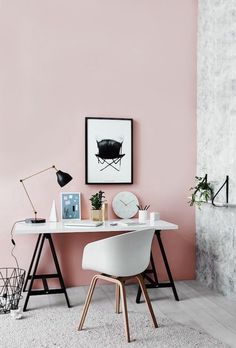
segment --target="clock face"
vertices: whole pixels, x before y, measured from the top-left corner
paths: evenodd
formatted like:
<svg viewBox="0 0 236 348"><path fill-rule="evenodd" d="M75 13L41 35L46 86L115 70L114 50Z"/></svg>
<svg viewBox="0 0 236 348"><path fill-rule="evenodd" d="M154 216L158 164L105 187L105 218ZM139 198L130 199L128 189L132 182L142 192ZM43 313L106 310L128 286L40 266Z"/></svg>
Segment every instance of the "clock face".
<svg viewBox="0 0 236 348"><path fill-rule="evenodd" d="M123 218L132 218L138 211L138 207L136 206L140 204L136 196L132 193L127 191L122 191L124 192L120 192L113 198L112 205L114 212L118 217Z"/></svg>

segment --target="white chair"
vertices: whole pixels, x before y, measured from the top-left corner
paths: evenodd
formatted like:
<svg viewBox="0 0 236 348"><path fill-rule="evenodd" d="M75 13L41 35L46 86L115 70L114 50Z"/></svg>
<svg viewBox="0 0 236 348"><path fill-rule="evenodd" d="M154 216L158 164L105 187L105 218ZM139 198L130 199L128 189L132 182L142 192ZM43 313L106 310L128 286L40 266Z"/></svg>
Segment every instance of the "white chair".
<svg viewBox="0 0 236 348"><path fill-rule="evenodd" d="M87 295L78 329L81 331L85 320L95 287L98 279L106 280L115 284L116 286L116 313L120 313L120 296L122 301L126 336L128 342L130 342L130 338L128 318L126 296L124 283L128 278L135 277L140 285L143 295L148 307L155 328L158 327L156 320L143 278L142 273L148 266L150 259L151 246L154 233L154 229L144 229L115 236L87 244L84 249L82 264L83 269L94 270L102 274L96 274L92 279Z"/></svg>

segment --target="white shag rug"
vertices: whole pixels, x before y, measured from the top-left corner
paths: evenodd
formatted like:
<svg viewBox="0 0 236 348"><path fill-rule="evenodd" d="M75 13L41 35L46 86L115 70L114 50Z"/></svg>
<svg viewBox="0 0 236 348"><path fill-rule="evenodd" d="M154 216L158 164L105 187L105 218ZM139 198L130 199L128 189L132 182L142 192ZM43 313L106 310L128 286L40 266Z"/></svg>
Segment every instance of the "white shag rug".
<svg viewBox="0 0 236 348"><path fill-rule="evenodd" d="M89 309L87 317L82 331L77 331L77 327L79 322L82 306L77 306L69 309L65 306L53 307L48 307L40 309L35 309L25 312L22 319L18 320L13 319L9 314L0 315L0 348L80 348L129 347L176 348L197 348L229 347L201 330L198 330L175 322L168 318L161 315L156 314L159 328L155 329L152 325L148 312L129 311L129 323L130 327L131 343L126 343L122 312L118 315L111 311L107 311L101 304L93 302Z"/></svg>

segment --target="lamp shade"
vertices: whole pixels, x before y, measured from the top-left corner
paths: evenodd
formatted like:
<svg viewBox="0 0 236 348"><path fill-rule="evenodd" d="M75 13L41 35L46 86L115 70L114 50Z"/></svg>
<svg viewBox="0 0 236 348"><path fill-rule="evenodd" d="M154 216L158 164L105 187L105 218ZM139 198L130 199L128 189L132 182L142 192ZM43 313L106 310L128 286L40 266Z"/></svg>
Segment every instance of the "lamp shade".
<svg viewBox="0 0 236 348"><path fill-rule="evenodd" d="M69 183L72 179L71 175L60 170L59 170L56 172L58 184L62 187Z"/></svg>

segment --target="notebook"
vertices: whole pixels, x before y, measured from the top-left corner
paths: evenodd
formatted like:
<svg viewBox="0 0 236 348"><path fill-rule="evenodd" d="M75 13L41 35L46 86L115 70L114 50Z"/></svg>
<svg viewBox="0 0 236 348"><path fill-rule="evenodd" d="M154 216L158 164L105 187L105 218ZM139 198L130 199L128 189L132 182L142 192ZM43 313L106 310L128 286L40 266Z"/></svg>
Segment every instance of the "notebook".
<svg viewBox="0 0 236 348"><path fill-rule="evenodd" d="M67 227L97 227L102 225L103 223L104 222L96 221L79 221L75 222L70 222L64 223L64 226Z"/></svg>

